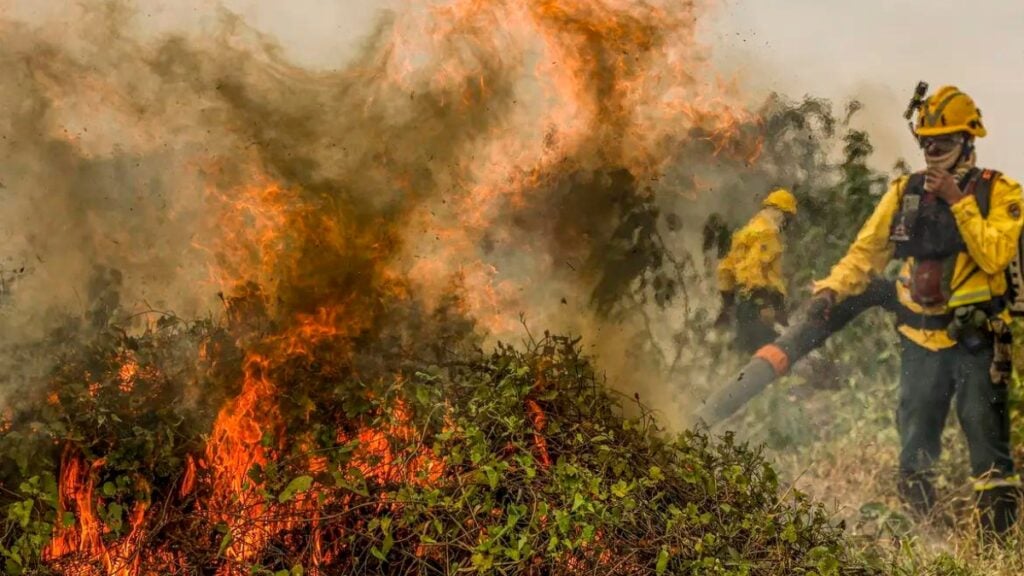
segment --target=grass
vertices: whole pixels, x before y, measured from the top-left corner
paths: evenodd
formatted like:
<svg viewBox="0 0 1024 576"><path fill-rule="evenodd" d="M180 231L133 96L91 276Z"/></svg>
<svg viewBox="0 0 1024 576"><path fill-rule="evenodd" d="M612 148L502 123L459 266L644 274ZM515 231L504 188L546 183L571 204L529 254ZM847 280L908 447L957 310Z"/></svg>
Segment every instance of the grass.
<svg viewBox="0 0 1024 576"><path fill-rule="evenodd" d="M843 523L851 544L863 553L883 556L892 574L1007 576L1024 573L1024 530L1019 524L1001 545L979 537L973 504L966 443L952 410L943 437L943 454L938 466L937 490L941 501L927 518L915 518L904 509L896 492L899 444L895 421L898 355L891 331L877 331L877 318L870 318L853 326L824 352L835 364L836 381L823 388L811 378L790 377L774 384L733 422L752 441L765 443L767 456L779 472L783 485L791 485L826 506L835 520ZM1024 432L1019 399L1014 410L1013 428L1019 463L1022 452L1019 438Z"/></svg>

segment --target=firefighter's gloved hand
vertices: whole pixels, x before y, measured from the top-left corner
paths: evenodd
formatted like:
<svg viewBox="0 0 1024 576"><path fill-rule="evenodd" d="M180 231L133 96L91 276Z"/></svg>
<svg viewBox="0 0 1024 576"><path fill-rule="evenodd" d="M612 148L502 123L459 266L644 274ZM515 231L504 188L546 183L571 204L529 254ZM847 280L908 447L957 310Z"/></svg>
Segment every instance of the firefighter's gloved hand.
<svg viewBox="0 0 1024 576"><path fill-rule="evenodd" d="M814 295L808 307L808 315L809 319L815 319L828 320L831 311L837 300L837 294L831 289L826 288Z"/></svg>

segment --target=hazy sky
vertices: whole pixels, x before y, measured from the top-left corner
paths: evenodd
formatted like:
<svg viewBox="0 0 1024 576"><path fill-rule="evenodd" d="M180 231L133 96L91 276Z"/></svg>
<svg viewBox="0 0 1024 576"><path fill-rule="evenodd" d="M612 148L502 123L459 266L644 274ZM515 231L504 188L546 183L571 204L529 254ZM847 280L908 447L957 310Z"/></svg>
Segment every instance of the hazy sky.
<svg viewBox="0 0 1024 576"><path fill-rule="evenodd" d="M916 81L927 80L934 88L951 82L975 97L983 112L990 136L979 143L979 162L1024 180L1024 151L1020 150L1024 127L1024 3L1019 0L831 0L723 0L705 35L714 45L716 57L725 71L736 72L755 98L772 89L797 97L807 93L841 100L855 95L869 106L861 118L878 144L878 165L888 166L900 153L916 164L917 151L901 116ZM280 39L290 57L305 64L325 68L340 67L372 26L379 9L404 5L404 0L222 0L221 5L245 15L250 24ZM215 21L217 3L210 0L139 0L145 22L155 30L190 27ZM73 2L50 0L0 0L0 10L17 16L52 17L67 13Z"/></svg>
<svg viewBox="0 0 1024 576"><path fill-rule="evenodd" d="M933 88L953 83L976 99L990 135L979 142L979 163L1002 171L1024 181L1024 3L1019 0L856 0L735 0L725 3L715 24L719 55L732 66L748 71L746 77L761 88L778 90L796 96L807 93L840 98L854 95L866 101L871 135L878 134L881 155L912 154L912 165L918 165L916 148L901 115L918 80L928 81Z"/></svg>

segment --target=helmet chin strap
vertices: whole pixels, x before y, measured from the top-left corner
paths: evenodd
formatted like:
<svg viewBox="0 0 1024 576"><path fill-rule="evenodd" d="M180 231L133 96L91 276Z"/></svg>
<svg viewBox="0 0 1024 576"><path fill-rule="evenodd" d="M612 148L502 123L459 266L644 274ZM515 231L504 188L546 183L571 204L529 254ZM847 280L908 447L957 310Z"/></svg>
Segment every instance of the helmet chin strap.
<svg viewBox="0 0 1024 576"><path fill-rule="evenodd" d="M962 150L960 157L957 160L957 166L967 163L972 167L973 167L975 159L975 152L974 139L970 137L965 137L964 142L961 148Z"/></svg>

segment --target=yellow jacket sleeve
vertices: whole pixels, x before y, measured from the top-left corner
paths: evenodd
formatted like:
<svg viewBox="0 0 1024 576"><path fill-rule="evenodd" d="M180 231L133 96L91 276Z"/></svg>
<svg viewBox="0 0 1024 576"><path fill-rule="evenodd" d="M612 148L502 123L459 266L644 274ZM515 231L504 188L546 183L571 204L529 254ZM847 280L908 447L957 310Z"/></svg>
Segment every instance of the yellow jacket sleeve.
<svg viewBox="0 0 1024 576"><path fill-rule="evenodd" d="M1022 196L1021 187L1017 182L1005 177L1001 177L994 183L991 193L989 212L987 218L982 218L976 198L968 195L951 207L953 214L969 255L979 268L989 275L993 275L1003 271L1008 265L1017 252L1018 242L1022 227Z"/></svg>
<svg viewBox="0 0 1024 576"><path fill-rule="evenodd" d="M864 291L871 277L880 274L892 258L894 247L890 239L892 221L897 211L901 190L908 178L904 177L893 182L881 199L872 214L862 227L844 257L832 268L828 277L814 283L813 291L816 294L826 289L832 289L840 299L859 294Z"/></svg>

